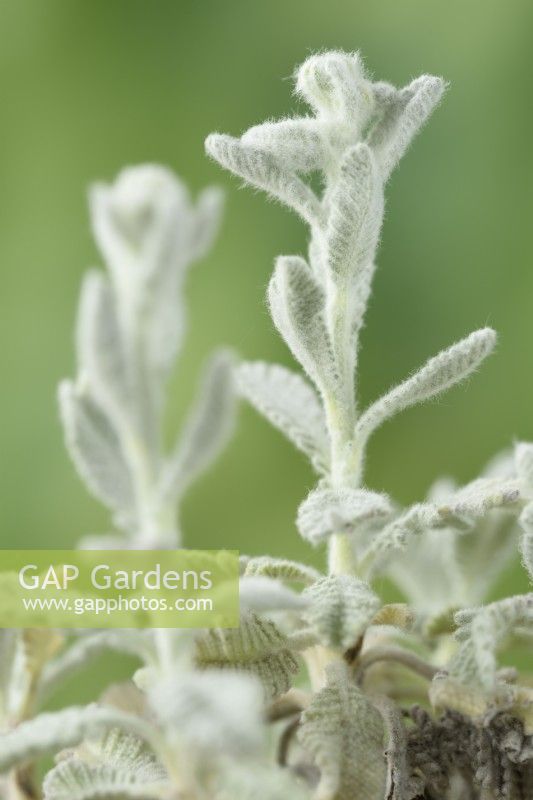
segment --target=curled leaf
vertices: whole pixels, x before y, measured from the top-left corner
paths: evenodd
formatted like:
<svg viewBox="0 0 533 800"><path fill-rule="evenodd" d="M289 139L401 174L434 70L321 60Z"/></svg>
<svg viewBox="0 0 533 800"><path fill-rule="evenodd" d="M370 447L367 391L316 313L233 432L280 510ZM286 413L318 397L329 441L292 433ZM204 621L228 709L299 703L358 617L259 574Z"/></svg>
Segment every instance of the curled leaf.
<svg viewBox="0 0 533 800"><path fill-rule="evenodd" d="M274 697L285 692L290 688L293 676L298 670L298 663L286 638L270 620L262 619L253 613L242 617L240 629L211 629L198 639L196 645L196 663L201 668L232 669L247 672L259 678L268 697Z"/></svg>
<svg viewBox="0 0 533 800"><path fill-rule="evenodd" d="M324 577L306 589L303 594L309 603L309 607L304 613L304 619L316 634L322 644L331 647L347 649L354 646L371 623L381 604L379 599L366 583L348 575Z"/></svg>
<svg viewBox="0 0 533 800"><path fill-rule="evenodd" d="M207 154L226 168L253 186L264 190L294 210L307 222L312 223L319 219L321 214L319 202L315 194L297 175L286 170L283 166L272 154L230 136L218 134L212 134L206 138L205 146Z"/></svg>
<svg viewBox="0 0 533 800"><path fill-rule="evenodd" d="M272 318L278 330L289 346L294 356L300 363L316 385L323 391L335 391L336 380L329 336L324 319L325 297L322 287L317 283L307 263L301 257L281 257L277 259L275 271L268 288L268 297Z"/></svg>
<svg viewBox="0 0 533 800"><path fill-rule="evenodd" d="M389 499L384 495L365 490L345 489L325 489L317 488L311 492L303 503L299 507L297 519L297 525L301 536L315 546L335 533L344 532L350 533L355 531L359 525L370 520L384 519L392 513L392 509Z"/></svg>
<svg viewBox="0 0 533 800"><path fill-rule="evenodd" d="M264 556L249 558L246 564L244 572L244 576L264 576L307 584L311 584L320 579L321 575L318 571L313 568L303 564L289 560Z"/></svg>

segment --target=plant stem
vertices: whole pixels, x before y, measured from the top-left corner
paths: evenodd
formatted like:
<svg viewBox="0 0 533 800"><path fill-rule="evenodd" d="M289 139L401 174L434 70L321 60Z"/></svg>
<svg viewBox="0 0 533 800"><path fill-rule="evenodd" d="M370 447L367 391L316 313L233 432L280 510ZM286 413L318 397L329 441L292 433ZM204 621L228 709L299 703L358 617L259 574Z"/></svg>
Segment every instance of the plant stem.
<svg viewBox="0 0 533 800"><path fill-rule="evenodd" d="M346 533L336 533L331 536L329 541L328 564L329 575L337 575L354 574L356 571L356 564L350 535Z"/></svg>

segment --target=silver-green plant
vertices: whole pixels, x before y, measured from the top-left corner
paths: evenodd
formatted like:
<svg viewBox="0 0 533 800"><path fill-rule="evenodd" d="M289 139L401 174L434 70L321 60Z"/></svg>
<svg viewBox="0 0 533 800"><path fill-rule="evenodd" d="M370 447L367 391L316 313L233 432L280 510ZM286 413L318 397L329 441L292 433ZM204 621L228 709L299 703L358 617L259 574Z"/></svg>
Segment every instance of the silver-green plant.
<svg viewBox="0 0 533 800"><path fill-rule="evenodd" d="M483 603L518 544L523 563L533 582L533 445L520 443L462 488L449 479L437 481L424 501L405 509L364 485L365 450L372 432L397 412L433 397L471 375L496 345L492 329L476 331L428 361L422 368L361 413L357 404L358 339L370 293L383 214L385 186L390 174L443 95L443 80L425 75L402 89L368 79L358 55L333 51L310 57L296 72L297 93L311 106L312 115L258 125L237 138L213 133L207 140L207 153L243 179L296 211L310 227L309 255L279 257L267 294L274 323L307 376L263 361L233 365L228 354L216 357L199 404L172 455L165 455L161 434L165 382L184 328L180 294L185 268L205 251L216 227L219 202L211 190L193 208L183 187L164 169L147 166L123 173L113 187L96 189L92 200L93 226L110 274L89 276L82 294L78 340L79 379L63 385L61 398L67 441L79 471L93 493L112 510L120 535L86 541L84 546L175 547L180 542L174 507L189 483L216 455L231 429L234 387L309 458L320 480L297 511L297 529L308 543L328 546L326 571L267 555L241 557L241 623L238 629L187 632L154 630L92 631L60 651L53 635L0 633L0 772L7 775L0 787L9 800L29 800L37 795L30 765L45 753L62 753L44 781L44 800L494 800L530 800L533 796L533 690L530 676L499 664L496 653L510 639L530 648L533 641L533 593ZM140 666L129 684L108 691L98 704L33 717L57 685L109 647L137 656ZM398 586L405 602L386 603L380 592L384 575ZM20 671L21 651L35 666L33 672ZM323 180L320 195L312 187L314 172Z"/></svg>
<svg viewBox="0 0 533 800"><path fill-rule="evenodd" d="M180 438L169 455L165 453L162 438L165 386L181 345L185 327L183 284L189 266L206 254L217 231L221 212L221 192L214 188L205 190L193 206L186 187L167 169L149 165L124 170L112 186L97 184L90 192L92 229L109 274L93 271L84 280L78 314L77 337L78 376L75 382L66 381L60 385L60 404L67 445L75 465L90 491L111 510L121 535L103 539L93 537L84 545L99 547L165 548L179 546L180 538L176 518L176 505L193 480L213 461L231 433L234 414L231 353L223 349L214 354L206 370L202 390Z"/></svg>

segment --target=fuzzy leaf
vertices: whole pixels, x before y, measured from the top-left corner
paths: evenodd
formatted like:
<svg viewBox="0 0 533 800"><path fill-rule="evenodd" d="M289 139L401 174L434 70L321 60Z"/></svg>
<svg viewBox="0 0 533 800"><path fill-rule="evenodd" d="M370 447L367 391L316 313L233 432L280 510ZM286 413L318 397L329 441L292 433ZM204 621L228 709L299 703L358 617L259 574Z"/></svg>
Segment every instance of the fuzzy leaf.
<svg viewBox="0 0 533 800"><path fill-rule="evenodd" d="M263 697L259 683L252 677L234 672L212 669L204 673L179 673L166 680L158 680L148 691L150 706L166 733L167 740L180 742L184 748L199 751L205 758L227 754L240 757L257 753L263 744L262 711ZM226 664L234 669L237 664Z"/></svg>
<svg viewBox="0 0 533 800"><path fill-rule="evenodd" d="M520 500L520 491L518 483L514 480L507 481L494 478L478 478L458 490L450 497L449 501L438 503L438 512L444 520L449 519L453 522L454 519L470 520L483 516L492 510L512 506Z"/></svg>
<svg viewBox="0 0 533 800"><path fill-rule="evenodd" d="M380 123L374 127L368 142L375 152L386 180L408 148L411 142L423 126L441 99L446 87L442 78L424 75L416 79L408 86L392 94L384 92L387 107L381 118Z"/></svg>
<svg viewBox="0 0 533 800"><path fill-rule="evenodd" d="M279 257L268 289L268 296L271 314L276 327L297 359L314 382L322 390L333 391L336 383L329 335L324 321L325 299L323 290L316 281L306 261L299 257Z"/></svg>
<svg viewBox="0 0 533 800"><path fill-rule="evenodd" d="M76 386L69 381L63 381L59 388L59 401L66 445L78 472L93 495L114 511L122 521L132 527L136 504L135 491L127 461L124 455L120 438L112 422L87 391L80 386Z"/></svg>
<svg viewBox="0 0 533 800"><path fill-rule="evenodd" d="M373 564L376 559L391 551L402 550L413 536L418 535L429 529L442 526L442 519L436 508L430 504L416 504L389 523L379 532L375 535L361 559L360 564L363 569Z"/></svg>
<svg viewBox="0 0 533 800"><path fill-rule="evenodd" d="M381 519L388 516L393 512L390 502L386 496L365 490L345 489L327 489L317 488L311 492L298 509L297 524L301 536L315 546L333 534L343 532L352 533L361 523L374 519Z"/></svg>
<svg viewBox="0 0 533 800"><path fill-rule="evenodd" d="M515 447L515 456L514 458L516 470L519 478L523 483L526 489L531 492L533 489L533 444L525 443L518 443Z"/></svg>
<svg viewBox="0 0 533 800"><path fill-rule="evenodd" d="M320 401L312 387L299 375L283 367L262 362L244 362L237 367L236 376L238 390L268 421L286 435L289 440L308 457L317 471L322 473L326 471L329 460L329 440L324 418L324 414Z"/></svg>
<svg viewBox="0 0 533 800"><path fill-rule="evenodd" d="M92 705L85 707L71 707L55 713L43 714L22 724L12 731L0 736L0 772L6 771L18 763L33 760L42 755L74 746L84 739L111 727L120 727L148 740L153 737L152 727L147 723L129 714L120 713L113 710Z"/></svg>
<svg viewBox="0 0 533 800"><path fill-rule="evenodd" d="M185 319L181 293L185 271L191 263L204 255L211 244L219 224L221 205L221 193L212 187L200 195L197 205L193 205L185 185L168 169L155 165L142 165L123 170L112 185L99 184L92 188L90 198L92 224L95 237L111 274L117 301L117 309L131 367L135 361L136 380L141 379L141 386L135 386L134 399L141 400L140 391L146 372L150 375L151 389L160 393L162 382L168 374L182 339Z"/></svg>
<svg viewBox="0 0 533 800"><path fill-rule="evenodd" d="M251 185L264 190L283 203L296 211L303 219L311 224L320 218L321 211L318 199L311 189L294 174L286 170L271 153L249 145L238 139L226 135L212 134L206 138L205 146L207 154L227 169L243 179Z"/></svg>
<svg viewBox="0 0 533 800"><path fill-rule="evenodd" d="M10 685L17 654L20 642L20 632L15 630L7 629L0 629L0 732L4 726L4 719L7 715L9 710Z"/></svg>
<svg viewBox="0 0 533 800"><path fill-rule="evenodd" d="M494 510L512 508L520 499L519 489L516 481L508 481L490 478L480 478L452 493L445 501L416 504L399 515L375 535L361 559L360 566L363 570L385 555L405 548L414 537L435 529L449 528L461 531L466 535L478 521ZM462 554L458 554L458 559L467 557L468 545L466 545ZM443 556L447 551L445 538L441 543ZM500 559L504 557L505 548L499 552ZM495 545L502 544L500 534ZM489 547L489 535L484 547Z"/></svg>
<svg viewBox="0 0 533 800"><path fill-rule="evenodd" d="M350 678L344 665L337 664L328 668L328 681L326 686L314 696L309 707L303 712L299 738L306 752L313 758L321 773L320 781L315 796L321 800L374 800L385 797L386 769L383 753L384 727L379 713Z"/></svg>
<svg viewBox="0 0 533 800"><path fill-rule="evenodd" d="M242 143L263 151L268 151L285 170L293 172L308 173L323 167L326 158L327 148L321 124L313 118L307 118L286 119L273 122L268 122L252 127L243 134L241 138Z"/></svg>
<svg viewBox="0 0 533 800"><path fill-rule="evenodd" d="M306 607L307 603L303 596L295 592L276 579L262 575L260 576L246 576L241 578L239 589L241 611L262 613L283 610L290 611L299 610Z"/></svg>
<svg viewBox="0 0 533 800"><path fill-rule="evenodd" d="M497 667L496 654L500 642L512 633L513 629L523 627L533 630L533 594L510 597L490 604L482 608L458 613L455 620L461 625L456 635L461 644L449 667L449 674L467 685L479 686L485 689L494 689L497 679Z"/></svg>
<svg viewBox="0 0 533 800"><path fill-rule="evenodd" d="M296 90L311 106L321 118L330 120L339 127L341 122L348 122L353 129L352 135L355 140L361 133L373 109L374 102L370 84L366 77L360 55L356 53L347 53L340 51L330 51L310 56L298 69L296 79Z"/></svg>
<svg viewBox="0 0 533 800"><path fill-rule="evenodd" d="M364 413L356 427L356 437L360 440L366 441L374 430L397 413L409 407L432 398L468 377L493 350L496 342L496 334L492 329L486 328L474 332L464 339L430 359L419 371L378 400Z"/></svg>
<svg viewBox="0 0 533 800"><path fill-rule="evenodd" d="M43 787L46 800L99 800L103 798L126 800L131 797L146 800L161 797L164 791L170 789L165 770L157 761L154 755L142 740L118 729L111 729L97 745L91 747L91 762L86 764L84 759L74 756L60 762L45 778ZM98 762L95 766L91 763L94 759Z"/></svg>
<svg viewBox="0 0 533 800"><path fill-rule="evenodd" d="M169 790L169 783L165 781L145 781L138 778L128 770L120 770L105 764L95 766L91 766L79 759L74 757L60 763L46 775L44 782L44 800L130 800L158 800L162 797L164 792Z"/></svg>
<svg viewBox="0 0 533 800"><path fill-rule="evenodd" d="M218 350L211 358L205 370L200 393L181 434L172 460L169 464L163 479L163 495L168 496L180 496L193 481L208 468L217 457L232 433L235 420L235 400L234 383L232 374L234 359L233 354L227 350Z"/></svg>
<svg viewBox="0 0 533 800"><path fill-rule="evenodd" d="M85 277L81 292L77 328L77 348L79 368L87 381L91 392L110 414L116 419L131 409L132 388L117 311L117 304L114 289L107 278L97 272L90 272Z"/></svg>
<svg viewBox="0 0 533 800"><path fill-rule="evenodd" d="M191 260L200 260L208 254L219 231L224 203L224 194L218 187L208 187L201 192L197 200L192 227L190 248L191 247Z"/></svg>
<svg viewBox="0 0 533 800"><path fill-rule="evenodd" d="M315 632L323 646L346 649L355 645L360 637L371 623L380 606L380 600L366 583L348 575L323 577L303 592L304 596L311 605L304 613L304 619Z"/></svg>
<svg viewBox="0 0 533 800"><path fill-rule="evenodd" d="M290 688L293 676L298 670L298 664L285 637L272 622L252 614L242 617L240 629L213 629L197 640L196 655L196 663L201 668L225 668L245 671L259 678L268 697L274 697L285 692Z"/></svg>
<svg viewBox="0 0 533 800"><path fill-rule="evenodd" d="M318 571L311 567L293 561L265 556L250 558L245 565L244 576L264 576L307 584L311 584L318 580L322 577Z"/></svg>
<svg viewBox="0 0 533 800"><path fill-rule="evenodd" d="M182 266L191 259L189 243L192 211L186 187L171 171L158 165L145 164L124 169L111 185L97 183L91 189L89 198L93 233L120 295L127 302L126 284L130 284L130 295L146 288L147 282L157 276L160 280L166 272L175 271L177 265Z"/></svg>
<svg viewBox="0 0 533 800"><path fill-rule="evenodd" d="M334 281L357 295L362 270L373 262L383 215L383 193L382 182L370 150L367 145L360 143L347 151L343 158L340 169L340 176L331 199L331 209L328 219L327 233L328 265Z"/></svg>
<svg viewBox="0 0 533 800"><path fill-rule="evenodd" d="M530 580L533 582L533 502L524 509L520 518L520 523L522 527L523 531L520 542L520 550L523 563L529 575Z"/></svg>

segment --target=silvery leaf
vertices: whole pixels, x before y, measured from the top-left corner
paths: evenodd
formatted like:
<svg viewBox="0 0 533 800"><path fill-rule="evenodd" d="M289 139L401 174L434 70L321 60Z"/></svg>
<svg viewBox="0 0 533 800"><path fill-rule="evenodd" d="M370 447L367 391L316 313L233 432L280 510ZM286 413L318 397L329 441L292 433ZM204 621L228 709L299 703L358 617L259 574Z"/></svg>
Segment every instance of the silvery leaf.
<svg viewBox="0 0 533 800"><path fill-rule="evenodd" d="M262 414L304 453L308 456L316 470L325 473L329 460L329 440L324 418L324 414L320 401L312 387L299 375L283 367L262 362L244 362L236 369L236 381L239 392Z"/></svg>

